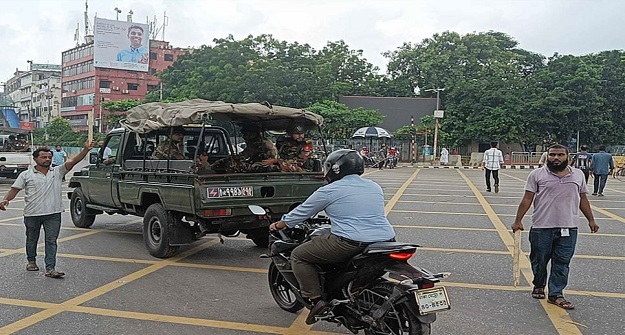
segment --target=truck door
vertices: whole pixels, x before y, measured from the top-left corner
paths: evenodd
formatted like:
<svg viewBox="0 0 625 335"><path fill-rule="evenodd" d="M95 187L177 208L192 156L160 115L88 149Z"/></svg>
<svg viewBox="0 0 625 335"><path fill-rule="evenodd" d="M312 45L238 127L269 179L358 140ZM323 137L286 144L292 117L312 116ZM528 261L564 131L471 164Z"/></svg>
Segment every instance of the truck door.
<svg viewBox="0 0 625 335"><path fill-rule="evenodd" d="M90 186L89 192L90 198L90 202L95 204L112 207L116 207L114 199L116 196L116 185L112 185L119 179L113 177L119 173L122 157L121 146L123 133L118 134L111 134L106 140L98 155L98 163L90 168L89 182Z"/></svg>

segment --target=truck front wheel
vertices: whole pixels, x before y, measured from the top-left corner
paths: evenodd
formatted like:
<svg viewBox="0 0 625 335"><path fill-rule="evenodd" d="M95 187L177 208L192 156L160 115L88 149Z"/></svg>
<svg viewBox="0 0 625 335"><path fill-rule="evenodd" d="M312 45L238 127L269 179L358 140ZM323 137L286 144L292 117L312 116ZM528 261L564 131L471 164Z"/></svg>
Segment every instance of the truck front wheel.
<svg viewBox="0 0 625 335"><path fill-rule="evenodd" d="M79 187L74 190L71 197L70 204L70 209L71 217L73 222L76 227L85 228L89 228L94 222L96 214L90 214L89 210L86 206L86 198L81 188Z"/></svg>
<svg viewBox="0 0 625 335"><path fill-rule="evenodd" d="M171 230L176 216L165 210L161 204L157 203L149 206L144 215L143 222L144 226L143 231L144 242L148 251L152 256L160 258L167 258L171 257L177 253L179 249L179 246L169 246Z"/></svg>

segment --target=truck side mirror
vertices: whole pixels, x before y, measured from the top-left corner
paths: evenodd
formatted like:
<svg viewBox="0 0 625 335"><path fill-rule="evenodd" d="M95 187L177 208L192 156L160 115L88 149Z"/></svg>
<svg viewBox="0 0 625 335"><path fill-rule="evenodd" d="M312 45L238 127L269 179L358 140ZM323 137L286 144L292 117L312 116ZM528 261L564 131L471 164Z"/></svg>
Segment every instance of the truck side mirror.
<svg viewBox="0 0 625 335"><path fill-rule="evenodd" d="M89 155L89 164L97 164L98 160L98 152L91 152Z"/></svg>

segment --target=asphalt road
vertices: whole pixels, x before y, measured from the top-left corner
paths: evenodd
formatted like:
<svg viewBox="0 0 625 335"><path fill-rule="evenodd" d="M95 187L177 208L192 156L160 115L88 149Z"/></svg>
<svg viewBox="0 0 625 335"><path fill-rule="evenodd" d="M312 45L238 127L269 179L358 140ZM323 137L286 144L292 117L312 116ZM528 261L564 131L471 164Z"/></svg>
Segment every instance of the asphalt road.
<svg viewBox="0 0 625 335"><path fill-rule="evenodd" d="M0 215L0 334L294 334L347 334L347 330L327 324L304 325L305 314L291 314L283 311L273 302L267 286L266 269L269 261L257 257L265 251L243 237L229 238L222 245L215 237L207 237L182 250L176 257L166 260L152 258L143 247L140 217L101 214L91 229L75 229L67 212L63 213L63 224L59 242L58 269L68 274L61 280L45 278L42 272L25 272L24 231L22 220L23 194L19 194L8 210ZM531 272L526 256L522 257L521 286L513 287L512 258L512 235L509 229L521 197L528 170L502 170L501 191L497 194L484 192L483 176L481 170L423 169L404 167L393 170L367 170L365 176L381 184L386 193L388 217L395 226L400 241L410 241L423 246L409 262L435 272L447 271L453 274L445 282L452 304L452 310L439 314L432 334L542 334L625 334L625 184L610 178L603 198L591 197L593 211L601 228L599 233L591 235L583 219L566 295L576 306L575 310L567 311L530 297ZM0 179L0 197L9 189L11 181ZM528 252L527 233L523 233L522 250ZM38 263L43 268L43 243L40 244ZM523 221L529 229L531 212Z"/></svg>

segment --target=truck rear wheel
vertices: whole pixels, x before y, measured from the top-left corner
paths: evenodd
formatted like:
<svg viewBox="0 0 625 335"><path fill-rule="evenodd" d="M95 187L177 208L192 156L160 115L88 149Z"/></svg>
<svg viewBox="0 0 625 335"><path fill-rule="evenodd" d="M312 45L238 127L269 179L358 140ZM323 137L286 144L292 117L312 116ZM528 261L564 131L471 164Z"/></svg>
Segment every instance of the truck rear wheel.
<svg viewBox="0 0 625 335"><path fill-rule="evenodd" d="M87 202L84 193L80 187L75 189L72 193L70 204L70 209L71 217L73 222L76 227L85 228L89 228L94 222L96 214L90 214L89 210L86 206Z"/></svg>
<svg viewBox="0 0 625 335"><path fill-rule="evenodd" d="M152 256L160 258L167 258L171 257L177 253L179 249L179 246L169 246L171 230L175 219L174 215L164 209L160 202L149 206L144 215L143 222L144 226L143 231L144 242L147 249Z"/></svg>

